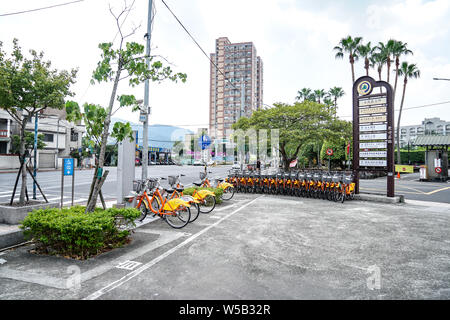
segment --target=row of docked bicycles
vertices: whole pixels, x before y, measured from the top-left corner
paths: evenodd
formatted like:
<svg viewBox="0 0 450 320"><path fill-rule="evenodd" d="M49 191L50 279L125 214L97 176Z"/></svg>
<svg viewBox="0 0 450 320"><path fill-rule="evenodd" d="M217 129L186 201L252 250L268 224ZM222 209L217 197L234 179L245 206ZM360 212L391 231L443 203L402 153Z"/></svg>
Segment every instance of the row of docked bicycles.
<svg viewBox="0 0 450 320"><path fill-rule="evenodd" d="M144 180L138 180L134 181L133 191L128 199L130 203L134 201L134 206L142 213L137 221L142 221L149 215L153 216L158 216L165 221L172 227L178 229L185 227L188 223L192 223L198 218L200 213L207 214L213 211L216 205L216 196L214 192L206 189L213 187L210 181L207 172L200 172L200 182L192 183L199 188L194 188L192 195L186 195L183 193L185 189L180 180L185 175L181 174L175 176L152 178ZM233 185L221 179L216 179L215 187L223 190L221 200L229 200L233 197L235 192ZM169 188L161 187L161 180L168 180Z"/></svg>
<svg viewBox="0 0 450 320"><path fill-rule="evenodd" d="M343 202L354 198L355 190L354 175L350 172L332 172L317 170L308 170L293 172L252 172L235 170L237 171L230 171L226 181L233 185L237 192L248 193L259 193L288 195L331 200L329 201Z"/></svg>

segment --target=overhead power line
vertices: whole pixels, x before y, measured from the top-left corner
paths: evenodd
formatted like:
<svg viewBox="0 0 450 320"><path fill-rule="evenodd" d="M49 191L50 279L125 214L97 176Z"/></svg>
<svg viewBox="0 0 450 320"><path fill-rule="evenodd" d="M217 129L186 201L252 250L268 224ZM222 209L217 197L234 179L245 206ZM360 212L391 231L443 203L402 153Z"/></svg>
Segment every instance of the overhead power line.
<svg viewBox="0 0 450 320"><path fill-rule="evenodd" d="M56 7L63 6L80 2L85 1L83 0L77 0L75 1L69 2L50 6L33 9L17 12L8 13L4 14L0 14L0 17L5 16L15 15L20 14L32 12L38 11L46 9L54 8Z"/></svg>
<svg viewBox="0 0 450 320"><path fill-rule="evenodd" d="M421 105L422 106L411 107L403 108L402 111L407 110L422 108L435 106L439 105L448 104L450 103L450 101L445 101L443 102L435 103L431 104ZM339 117L343 118L351 118L354 116L350 115L346 115L342 116ZM400 111L400 109L396 109L393 111Z"/></svg>
<svg viewBox="0 0 450 320"><path fill-rule="evenodd" d="M235 89L240 90L240 88L236 87L224 74L212 60L191 34L179 19L169 7L164 0L161 0L162 2L173 16L185 31L194 42L197 46L211 63L212 63L218 72L223 76L225 80L229 82Z"/></svg>

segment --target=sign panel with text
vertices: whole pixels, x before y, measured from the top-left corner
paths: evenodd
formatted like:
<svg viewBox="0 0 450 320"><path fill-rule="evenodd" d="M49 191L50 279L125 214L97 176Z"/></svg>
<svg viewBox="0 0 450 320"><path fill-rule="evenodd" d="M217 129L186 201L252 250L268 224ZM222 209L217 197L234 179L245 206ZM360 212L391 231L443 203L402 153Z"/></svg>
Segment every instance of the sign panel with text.
<svg viewBox="0 0 450 320"><path fill-rule="evenodd" d="M393 90L390 84L384 81L377 81L370 77L364 76L355 81L353 88L353 167L356 185L355 191L359 194L359 173L363 171L383 171L387 173L387 197L394 197L394 122L393 99Z"/></svg>

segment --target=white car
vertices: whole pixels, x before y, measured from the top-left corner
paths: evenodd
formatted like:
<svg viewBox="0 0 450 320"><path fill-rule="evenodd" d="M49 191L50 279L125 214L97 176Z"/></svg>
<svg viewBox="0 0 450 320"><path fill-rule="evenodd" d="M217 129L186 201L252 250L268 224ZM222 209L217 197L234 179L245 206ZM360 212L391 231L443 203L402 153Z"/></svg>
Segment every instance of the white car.
<svg viewBox="0 0 450 320"><path fill-rule="evenodd" d="M200 160L195 160L193 164L195 166L202 166L205 164Z"/></svg>
<svg viewBox="0 0 450 320"><path fill-rule="evenodd" d="M241 168L240 164L236 161L235 160L232 166L232 169L240 169Z"/></svg>

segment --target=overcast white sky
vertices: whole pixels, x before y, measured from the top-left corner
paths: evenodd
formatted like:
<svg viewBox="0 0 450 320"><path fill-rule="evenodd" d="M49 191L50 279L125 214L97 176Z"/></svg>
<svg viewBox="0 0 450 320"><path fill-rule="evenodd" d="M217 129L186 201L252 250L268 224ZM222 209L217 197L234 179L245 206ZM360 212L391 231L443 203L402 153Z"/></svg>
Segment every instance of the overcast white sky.
<svg viewBox="0 0 450 320"><path fill-rule="evenodd" d="M338 114L347 120L351 120L351 77L349 59L335 60L332 48L346 35L363 36L364 42L385 42L391 38L406 42L415 55L404 58L410 63L418 63L422 78L408 82L405 108L450 101L450 81L433 81L433 77L450 78L450 0L303 0L165 0L207 53L213 52L216 38L226 36L233 42L253 41L264 64L264 104L279 102L292 103L300 88L324 89L339 85L347 93L339 102ZM123 0L86 0L79 3L35 12L0 17L0 39L9 53L13 38L18 38L22 48L44 51L45 57L53 62L53 66L60 69L79 68L77 82L73 89L80 104L87 102L107 105L112 85L88 85L91 75L100 57L98 43L112 41L117 33L115 22L108 9L109 3L117 13L123 6ZM171 62L173 70L188 73L188 83L150 83L151 124L171 124L193 129L207 126L209 98L209 62L165 7L160 0L153 0L156 11L152 36L152 53L164 56ZM418 124L426 117L438 117L450 121L450 103L441 105L404 111L401 125ZM143 43L147 25L148 0L137 0L123 27L126 33L134 25L142 24L135 36L129 39ZM0 14L27 10L67 2L71 0L16 0L0 2ZM144 85L131 89L124 81L119 87L119 94L133 93L139 98L143 97ZM118 117L136 122L139 116L128 111L116 113ZM356 67L356 77L364 75L362 60ZM129 6L134 0L127 0Z"/></svg>

